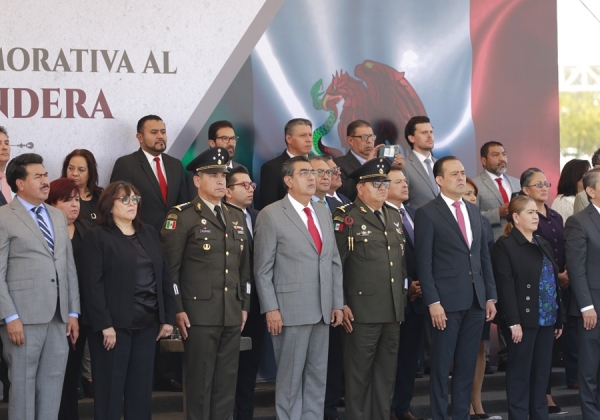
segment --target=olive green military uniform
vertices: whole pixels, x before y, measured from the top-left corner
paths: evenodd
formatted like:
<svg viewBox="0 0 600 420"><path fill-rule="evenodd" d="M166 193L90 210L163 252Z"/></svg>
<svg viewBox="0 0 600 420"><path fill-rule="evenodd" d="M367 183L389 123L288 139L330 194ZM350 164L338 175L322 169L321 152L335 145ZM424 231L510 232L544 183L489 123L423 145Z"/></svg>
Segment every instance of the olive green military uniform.
<svg viewBox="0 0 600 420"><path fill-rule="evenodd" d="M186 312L191 325L188 330L189 338L184 341L186 369L186 407L188 419L225 419L233 413L242 315L242 310L249 311L250 305L248 286L250 278L250 269L245 217L239 209L222 204L222 214L226 226L225 231L212 210L199 196L191 202L177 206L169 212L161 231L163 248L170 262L176 297L177 313Z"/></svg>
<svg viewBox="0 0 600 420"><path fill-rule="evenodd" d="M395 379L399 339L399 322L403 321L406 296L404 285L407 274L404 252L405 240L399 213L384 205L381 210L385 224L385 229L373 211L359 199L353 203L340 207L333 214L334 229L343 267L344 278L343 283L345 304L351 309L354 318L352 333L343 332L344 365L346 385L346 418L350 420L359 419L388 419Z"/></svg>

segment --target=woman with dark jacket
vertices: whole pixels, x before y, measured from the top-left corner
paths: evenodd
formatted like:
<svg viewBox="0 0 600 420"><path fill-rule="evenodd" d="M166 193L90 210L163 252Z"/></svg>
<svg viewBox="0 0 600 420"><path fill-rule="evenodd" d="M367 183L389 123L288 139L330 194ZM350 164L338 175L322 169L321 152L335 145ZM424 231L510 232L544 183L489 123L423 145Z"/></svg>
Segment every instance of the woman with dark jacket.
<svg viewBox="0 0 600 420"><path fill-rule="evenodd" d="M175 318L175 298L168 264L161 247L158 234L153 227L142 223L138 217L141 198L137 189L131 184L123 182L114 182L105 189L98 201L98 226L89 230L84 239L83 259L84 267L82 291L87 304L87 314L91 329L89 338L94 384L94 418L105 420L120 420L122 405L125 419L150 419L155 341L171 334Z"/></svg>
<svg viewBox="0 0 600 420"><path fill-rule="evenodd" d="M539 218L535 201L528 196L520 195L511 200L509 207L508 221L504 229L504 236L500 237L493 248L492 262L498 295L498 312L507 341L508 353L506 380L509 419L549 419L546 389L549 378L552 354L552 346L554 339L560 337L565 314L558 279L559 268L555 263L553 250L550 244L540 236L534 234L538 227Z"/></svg>
<svg viewBox="0 0 600 420"><path fill-rule="evenodd" d="M50 183L50 191L46 203L60 210L65 214L69 235L71 240L80 289L83 276L82 271L82 247L84 234L93 226L88 222L81 218L79 189L74 179L60 178ZM79 321L80 329L78 339L73 343L68 336L69 344L69 352L63 385L62 395L58 420L79 420L78 409L78 387L80 370L87 334L85 310L85 301L80 298L80 316Z"/></svg>

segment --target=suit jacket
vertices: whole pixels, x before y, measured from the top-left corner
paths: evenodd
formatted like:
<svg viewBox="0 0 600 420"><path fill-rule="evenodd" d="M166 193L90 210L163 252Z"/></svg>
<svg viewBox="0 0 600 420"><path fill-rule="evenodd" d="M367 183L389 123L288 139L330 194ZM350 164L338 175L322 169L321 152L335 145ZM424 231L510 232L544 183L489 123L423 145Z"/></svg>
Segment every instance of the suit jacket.
<svg viewBox="0 0 600 420"><path fill-rule="evenodd" d="M412 149L405 160L405 165L403 171L404 174L408 183L409 191L409 199L408 201L413 208L417 209L432 200L438 195L439 191L438 189L432 186L429 176L415 152ZM432 156L431 157L433 164L437 159Z"/></svg>
<svg viewBox="0 0 600 420"><path fill-rule="evenodd" d="M174 283L177 313L186 312L192 325L215 326L240 326L242 319L242 310L249 311L250 303L247 287L250 277L249 254L245 218L240 209L222 203L222 213L226 226L224 230L213 212L200 197L196 196L192 202L177 206L169 212L161 233L162 245L171 267L171 273Z"/></svg>
<svg viewBox="0 0 600 420"><path fill-rule="evenodd" d="M415 280L419 280L415 249L415 245L410 236L405 233L406 244L405 245L405 254L407 270L407 275L409 283ZM424 314L425 310L422 298L418 298L413 301L407 300L406 312L411 310L418 314ZM412 220L414 226L415 214L416 210L411 206L407 204L404 204L404 208Z"/></svg>
<svg viewBox="0 0 600 420"><path fill-rule="evenodd" d="M287 193L283 180L282 173L282 164L290 158L286 149L281 155L263 164L261 168L260 186L259 193L259 210L278 200L282 199Z"/></svg>
<svg viewBox="0 0 600 420"><path fill-rule="evenodd" d="M499 216L498 208L503 205L503 199L497 185L484 170L473 179L479 189L478 193L477 200L481 213L490 221L493 231L495 241L502 235L503 228L506 223L506 219ZM515 178L505 174L506 179L510 184L513 193L521 191L520 181Z"/></svg>
<svg viewBox="0 0 600 420"><path fill-rule="evenodd" d="M418 275L423 292L424 303L428 306L436 302L440 301L446 312L460 311L469 309L473 302L473 283L475 288L477 300L481 308L485 309L486 301L491 299L498 300L489 253L478 207L471 203L465 202L471 226L473 239L470 249L467 245L455 218L440 194L436 198L417 210L415 216L415 237Z"/></svg>
<svg viewBox="0 0 600 420"><path fill-rule="evenodd" d="M80 296L80 308L81 308L79 321L80 325L83 324L88 325L86 310L85 299L83 295L83 288L82 281L84 277L83 270L84 265L83 258L83 239L88 230L89 230L95 226L82 217L74 221L75 229L74 235L71 241L73 250L73 254L77 273Z"/></svg>
<svg viewBox="0 0 600 420"><path fill-rule="evenodd" d="M334 159L334 162L340 167L341 173L342 186L338 189L338 193L340 192L347 197L352 201L355 199L357 194L356 189L356 184L354 180L348 177L353 171L359 168L361 164L350 149L346 155L340 156Z"/></svg>
<svg viewBox="0 0 600 420"><path fill-rule="evenodd" d="M66 323L69 313L80 313L79 288L71 243L68 233L66 218L61 211L48 205L45 206L52 222L54 233L54 255L50 250L38 225L19 200L15 198L12 202L0 208L0 321L12 315L18 314L23 324L45 324L52 320L56 312L57 292L59 295L61 320Z"/></svg>
<svg viewBox="0 0 600 420"><path fill-rule="evenodd" d="M96 226L87 232L84 239L82 284L86 307L86 314L93 331L100 331L109 327L120 328L128 328L132 324L134 313L134 295L136 276L136 257L129 241L117 226L109 230L102 226ZM137 233L138 239L150 258L154 267L160 323L173 325L175 320L175 306L173 288L167 260L165 255L162 251L158 234L152 226L147 225Z"/></svg>
<svg viewBox="0 0 600 420"><path fill-rule="evenodd" d="M140 192L142 200L139 210L140 217L143 222L152 226L156 231L160 231L168 210L172 207L187 201L187 185L185 175L181 161L164 153L162 155L168 188L167 204L163 200L158 181L144 153L141 148L132 154L120 157L115 163L109 182L124 181L132 183Z"/></svg>
<svg viewBox="0 0 600 420"><path fill-rule="evenodd" d="M322 249L320 255L306 226L286 195L284 198L264 208L258 215L255 228L256 234L254 244L254 264L255 280L260 302L261 313L278 309L281 314L284 326L294 326L316 324L322 319L326 324L330 323L332 309L343 309L342 274L342 267L333 232L330 213L325 207L317 204L313 204L322 232Z"/></svg>
<svg viewBox="0 0 600 420"><path fill-rule="evenodd" d="M328 196L326 196L326 200L330 209L330 210L333 214L336 208L342 206L342 205L351 203L351 201L344 195L340 193L337 193L338 197L342 200L341 201L336 199L336 198Z"/></svg>
<svg viewBox="0 0 600 420"><path fill-rule="evenodd" d="M581 317L581 309L588 306L594 305L595 310L600 314L600 257L600 215L591 202L585 209L567 219L564 233L566 242L565 252L567 269L570 281L572 293L569 315Z"/></svg>
<svg viewBox="0 0 600 420"><path fill-rule="evenodd" d="M537 328L539 324L539 285L544 255L552 262L557 293L557 301L559 309L555 328L561 329L565 317L565 310L562 300L562 295L558 280L559 269L554 260L554 255L552 247L545 239L538 235L534 235L539 246L528 241L518 229L514 228L509 234L500 238L495 245L491 256L494 274L498 295L498 314L501 320L508 326L519 324L525 328Z"/></svg>
<svg viewBox="0 0 600 420"><path fill-rule="evenodd" d="M407 276L405 257L405 243L400 215L396 209L385 206L381 209L385 222L385 229L373 211L367 209L365 204L358 197L354 203L337 209L333 215L336 239L344 271L344 297L354 316L354 323L376 323L399 322L404 320L405 293L404 288L404 280ZM353 219L354 223L350 229L346 223L348 217ZM349 247L349 236L354 239L354 250Z"/></svg>
<svg viewBox="0 0 600 420"><path fill-rule="evenodd" d="M1 191L0 192L0 206L3 206L7 204L7 203L6 199Z"/></svg>

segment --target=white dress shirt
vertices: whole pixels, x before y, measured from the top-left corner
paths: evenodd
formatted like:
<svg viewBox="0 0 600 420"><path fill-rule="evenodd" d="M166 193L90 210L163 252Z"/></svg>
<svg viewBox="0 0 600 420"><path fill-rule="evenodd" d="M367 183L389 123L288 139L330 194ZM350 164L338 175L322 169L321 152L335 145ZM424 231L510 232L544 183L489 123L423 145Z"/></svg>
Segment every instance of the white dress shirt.
<svg viewBox="0 0 600 420"><path fill-rule="evenodd" d="M504 174L498 176L498 175L493 174L486 170L485 171L492 180L497 189L499 190L499 188L498 184L496 180L497 178L501 178L502 182L502 184L507 194L509 201L511 198L511 196L513 192L510 184L504 175Z"/></svg>
<svg viewBox="0 0 600 420"><path fill-rule="evenodd" d="M307 206L305 206L293 198L289 193L288 197L292 205L299 215L308 231L308 218L304 210L305 207L309 208L313 217L314 222L318 230L321 240L323 237L322 231L321 229L318 218L312 204L312 199Z"/></svg>
<svg viewBox="0 0 600 420"><path fill-rule="evenodd" d="M155 157L158 157L160 160L160 164L162 172L163 175L168 186L168 182L166 173L163 160L162 158L162 154L159 155L159 156L154 156L142 149L143 153L144 153L157 180L158 181L159 180L157 171L156 166L156 162L154 161Z"/></svg>
<svg viewBox="0 0 600 420"><path fill-rule="evenodd" d="M462 198L459 200L453 200L449 198L442 194L440 194L443 199L448 206L458 224L458 220L456 214L456 209L453 205L454 202L457 201L460 203L460 207L462 212L465 223L466 232L469 243L469 249L473 241L473 235L470 221L467 209L465 204Z"/></svg>

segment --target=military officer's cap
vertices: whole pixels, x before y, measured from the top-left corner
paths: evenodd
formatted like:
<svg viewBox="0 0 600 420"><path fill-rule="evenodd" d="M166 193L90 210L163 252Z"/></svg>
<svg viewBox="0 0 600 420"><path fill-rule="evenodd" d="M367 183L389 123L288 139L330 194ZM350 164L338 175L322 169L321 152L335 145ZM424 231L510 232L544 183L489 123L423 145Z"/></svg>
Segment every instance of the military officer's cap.
<svg viewBox="0 0 600 420"><path fill-rule="evenodd" d="M199 155L191 162L186 166L186 170L195 173L199 172L206 173L227 173L228 171L226 164L229 160L229 155L226 148L216 147L214 148L210 148Z"/></svg>
<svg viewBox="0 0 600 420"><path fill-rule="evenodd" d="M366 162L360 167L351 173L348 177L353 179L357 182L386 180L388 179L387 175L390 170L390 163L388 159L384 158L376 158Z"/></svg>

